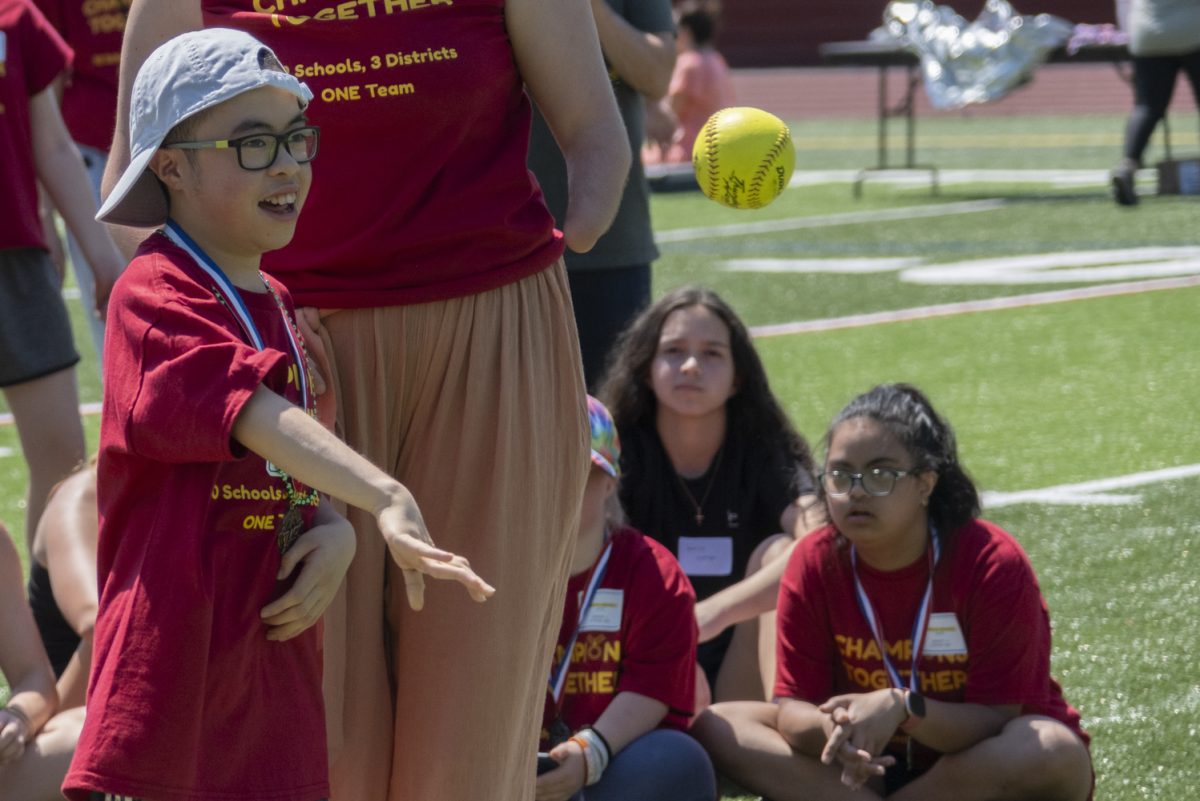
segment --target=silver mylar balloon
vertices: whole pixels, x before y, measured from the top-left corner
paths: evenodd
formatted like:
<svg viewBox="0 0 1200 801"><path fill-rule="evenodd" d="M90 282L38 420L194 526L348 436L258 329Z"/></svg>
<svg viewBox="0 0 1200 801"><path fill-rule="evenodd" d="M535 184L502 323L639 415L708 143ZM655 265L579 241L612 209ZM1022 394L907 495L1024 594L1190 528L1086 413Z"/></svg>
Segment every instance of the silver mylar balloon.
<svg viewBox="0 0 1200 801"><path fill-rule="evenodd" d="M998 99L1030 80L1034 69L1045 60L1047 54L1067 41L1073 29L1072 23L1047 13L1026 18L1016 13L1008 0L988 0L978 19L969 23L948 6L938 6L929 0L917 2L896 0L886 5L883 17L884 25L871 33L871 40L898 43L920 57L925 90L934 108L951 109Z"/></svg>

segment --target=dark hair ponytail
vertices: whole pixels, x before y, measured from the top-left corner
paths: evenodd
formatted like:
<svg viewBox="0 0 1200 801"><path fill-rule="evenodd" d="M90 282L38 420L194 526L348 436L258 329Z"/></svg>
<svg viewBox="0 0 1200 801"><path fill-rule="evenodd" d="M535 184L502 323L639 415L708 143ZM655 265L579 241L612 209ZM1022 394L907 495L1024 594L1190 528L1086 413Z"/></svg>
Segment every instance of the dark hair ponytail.
<svg viewBox="0 0 1200 801"><path fill-rule="evenodd" d="M958 459L955 435L950 425L939 415L925 395L914 386L898 383L880 385L855 398L833 419L825 440L827 451L834 430L842 423L853 418L864 417L877 421L894 435L914 459L918 468L935 472L939 479L929 499L929 516L943 538L947 537L964 524L980 514L980 504L977 489Z"/></svg>

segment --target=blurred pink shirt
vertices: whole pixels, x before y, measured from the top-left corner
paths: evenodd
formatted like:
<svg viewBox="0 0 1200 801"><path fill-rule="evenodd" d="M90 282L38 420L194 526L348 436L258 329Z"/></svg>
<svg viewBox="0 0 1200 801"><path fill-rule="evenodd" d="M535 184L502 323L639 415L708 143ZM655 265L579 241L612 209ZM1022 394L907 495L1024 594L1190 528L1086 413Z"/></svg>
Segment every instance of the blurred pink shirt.
<svg viewBox="0 0 1200 801"><path fill-rule="evenodd" d="M718 110L732 106L735 102L730 70L723 56L717 51L708 48L679 53L670 84L668 97L679 119L682 136L662 156L661 161L668 163L690 162L694 141L710 116Z"/></svg>

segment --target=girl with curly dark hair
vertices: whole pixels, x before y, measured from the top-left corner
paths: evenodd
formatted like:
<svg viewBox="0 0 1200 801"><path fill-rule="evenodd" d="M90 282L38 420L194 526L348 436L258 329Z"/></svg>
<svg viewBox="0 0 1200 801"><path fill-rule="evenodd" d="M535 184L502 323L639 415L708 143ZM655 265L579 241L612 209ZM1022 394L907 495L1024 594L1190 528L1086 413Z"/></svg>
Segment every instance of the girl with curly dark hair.
<svg viewBox="0 0 1200 801"><path fill-rule="evenodd" d="M697 656L706 681L699 682L701 705L710 693L719 700L765 698L773 682L774 640L773 610L785 554L799 535L824 522L816 501L811 452L772 394L765 371L743 322L713 290L690 286L672 291L650 307L625 332L612 353L602 393L616 421L624 447L621 499L633 526L666 545L679 559L696 589L701 644Z"/></svg>

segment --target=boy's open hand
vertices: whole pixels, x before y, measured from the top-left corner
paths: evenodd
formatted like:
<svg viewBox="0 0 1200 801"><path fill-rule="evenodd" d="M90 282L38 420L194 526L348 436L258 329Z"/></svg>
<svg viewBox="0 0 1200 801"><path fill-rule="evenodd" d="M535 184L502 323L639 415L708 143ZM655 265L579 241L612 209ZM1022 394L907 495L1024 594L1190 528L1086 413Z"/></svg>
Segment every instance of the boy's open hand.
<svg viewBox="0 0 1200 801"><path fill-rule="evenodd" d="M477 603L486 601L496 590L473 572L466 558L434 547L416 502L408 491L396 494L391 503L376 514L377 521L392 558L402 570L409 604L414 611L422 609L424 601L424 574L438 579L459 581Z"/></svg>
<svg viewBox="0 0 1200 801"><path fill-rule="evenodd" d="M281 580L290 576L299 564L300 573L288 591L261 610L260 615L268 627L267 639L275 641L284 641L296 636L315 624L335 596L356 550L355 532L347 519L332 512L324 502L315 526L300 536L282 558L277 578Z"/></svg>

